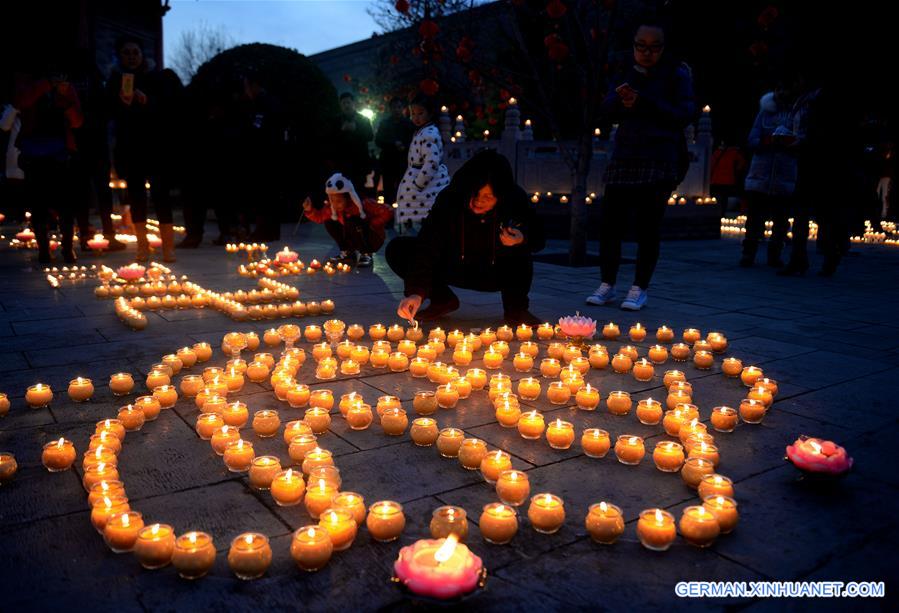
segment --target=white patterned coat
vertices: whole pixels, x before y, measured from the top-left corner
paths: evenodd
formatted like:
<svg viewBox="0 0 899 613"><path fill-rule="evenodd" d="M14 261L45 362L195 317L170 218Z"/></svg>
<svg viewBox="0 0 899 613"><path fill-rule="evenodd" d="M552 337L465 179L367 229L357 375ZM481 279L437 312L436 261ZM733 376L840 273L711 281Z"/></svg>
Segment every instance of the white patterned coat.
<svg viewBox="0 0 899 613"><path fill-rule="evenodd" d="M397 222L404 222L408 220L418 221L426 217L434 203L439 192L449 184L449 176L447 168L443 162L443 146L441 136L436 126L429 124L416 132L409 147L407 161L408 165L398 190L397 199Z"/></svg>

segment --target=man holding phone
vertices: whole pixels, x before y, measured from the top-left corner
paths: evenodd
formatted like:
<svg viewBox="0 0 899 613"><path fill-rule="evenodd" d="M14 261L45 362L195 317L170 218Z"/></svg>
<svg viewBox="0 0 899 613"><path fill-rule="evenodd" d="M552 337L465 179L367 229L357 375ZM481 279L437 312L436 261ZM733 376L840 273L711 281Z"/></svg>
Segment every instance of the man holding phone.
<svg viewBox="0 0 899 613"><path fill-rule="evenodd" d="M530 289L533 273L532 254L542 249L546 242L534 211L523 189L514 182L511 166L506 158L494 151L480 151L456 172L448 187L441 191L417 237L397 237L388 244L385 257L392 270L404 280L404 297L396 312L403 319L433 320L458 309L460 302L449 286L488 292L501 291L506 323L535 325L541 321L528 311ZM431 305L421 310L422 303L428 299Z"/></svg>

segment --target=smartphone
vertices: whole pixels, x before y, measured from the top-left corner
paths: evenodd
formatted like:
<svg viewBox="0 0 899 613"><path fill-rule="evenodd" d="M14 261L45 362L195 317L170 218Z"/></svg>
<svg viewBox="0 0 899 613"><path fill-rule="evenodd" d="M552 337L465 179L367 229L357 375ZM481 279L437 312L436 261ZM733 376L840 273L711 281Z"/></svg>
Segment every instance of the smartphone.
<svg viewBox="0 0 899 613"><path fill-rule="evenodd" d="M121 83L121 92L122 96L129 98L133 96L134 90L134 73L123 73Z"/></svg>

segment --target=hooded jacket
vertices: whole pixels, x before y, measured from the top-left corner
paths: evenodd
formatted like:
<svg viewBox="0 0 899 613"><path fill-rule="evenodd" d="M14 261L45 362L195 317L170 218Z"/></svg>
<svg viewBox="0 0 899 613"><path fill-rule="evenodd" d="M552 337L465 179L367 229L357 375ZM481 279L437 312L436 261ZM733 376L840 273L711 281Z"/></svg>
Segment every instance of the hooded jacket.
<svg viewBox="0 0 899 613"><path fill-rule="evenodd" d="M747 140L748 147L754 152L745 181L745 190L775 196L789 196L795 191L798 173L798 147L788 148L772 144L771 140L773 136L791 136L797 139L797 144L801 144L804 138L806 105L802 97L793 105L779 104L773 91L763 95L760 101L760 109Z"/></svg>
<svg viewBox="0 0 899 613"><path fill-rule="evenodd" d="M429 214L423 221L417 240L415 259L405 283L405 295L418 294L424 298L429 295L435 273L448 280L463 279L473 287L477 287L479 279L488 279L493 272L498 258L515 257L526 258L545 247L545 238L535 212L524 190L515 183L511 167L507 159L494 151L485 150L476 154L457 171L448 186L442 190ZM469 209L470 200L480 188L489 183L497 198L497 205L485 215L477 215ZM499 238L500 230L503 225L510 225L520 230L525 238L522 244L511 247L503 246Z"/></svg>

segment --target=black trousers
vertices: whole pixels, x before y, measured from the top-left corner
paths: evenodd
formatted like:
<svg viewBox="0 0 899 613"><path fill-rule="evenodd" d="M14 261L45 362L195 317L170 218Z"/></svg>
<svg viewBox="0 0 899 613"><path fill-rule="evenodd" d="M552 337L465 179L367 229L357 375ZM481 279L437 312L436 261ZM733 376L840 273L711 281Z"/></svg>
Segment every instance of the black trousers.
<svg viewBox="0 0 899 613"><path fill-rule="evenodd" d="M671 191L671 185L653 183L644 185L608 185L601 205L600 216L600 264L602 281L614 285L617 279L621 258L621 246L627 227L629 214L633 213L637 222L635 230L638 248L634 284L644 289L648 287L659 257L661 224Z"/></svg>
<svg viewBox="0 0 899 613"><path fill-rule="evenodd" d="M72 245L76 206L72 204L73 187L77 182L71 160L58 160L46 158L22 158L20 163L25 175L25 185L26 201L32 214L31 221L38 245L43 252L49 249L49 231L51 223L51 210L57 211L63 249L68 250Z"/></svg>
<svg viewBox="0 0 899 613"><path fill-rule="evenodd" d="M431 280L431 292L429 296L433 302L443 302L455 296L449 286L484 292L501 292L503 305L505 313L515 313L525 310L529 307L529 294L533 276L533 262L530 253L497 256L494 264L487 259L468 262L464 268L446 260L433 263L434 275ZM417 250L417 237L396 237L387 244L385 255L388 265L401 278L407 281Z"/></svg>
<svg viewBox="0 0 899 613"><path fill-rule="evenodd" d="M365 254L370 254L375 252L379 246L375 247L371 231L367 222L357 217L347 217L343 224L335 220L328 219L323 224L328 233L334 240L341 251L345 251L349 253L358 252Z"/></svg>
<svg viewBox="0 0 899 613"><path fill-rule="evenodd" d="M172 200L170 194L172 185L170 174L153 169L149 165L138 160L129 161L121 166L121 176L126 180L128 197L131 210L132 222L146 222L148 213L148 200L145 182L150 181L150 195L160 224L173 224Z"/></svg>
<svg viewBox="0 0 899 613"><path fill-rule="evenodd" d="M772 233L768 245L768 255L774 257L779 257L783 247L789 227L788 217L793 210L793 198L789 196L771 196L755 192L747 192L747 208L746 233L743 243L743 253L754 256L758 248L758 243L764 238L765 222L768 218L773 221Z"/></svg>

